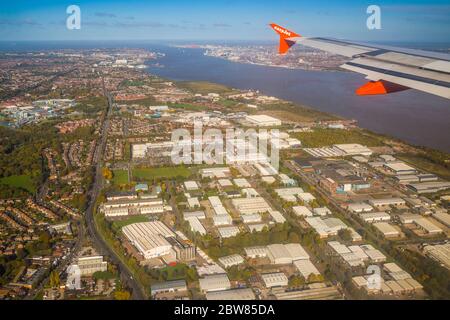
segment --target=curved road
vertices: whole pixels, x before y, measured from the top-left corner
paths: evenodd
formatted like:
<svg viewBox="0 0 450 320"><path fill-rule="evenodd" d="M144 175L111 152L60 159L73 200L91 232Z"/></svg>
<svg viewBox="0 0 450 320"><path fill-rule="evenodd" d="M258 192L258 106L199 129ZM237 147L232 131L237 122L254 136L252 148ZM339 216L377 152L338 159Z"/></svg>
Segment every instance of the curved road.
<svg viewBox="0 0 450 320"><path fill-rule="evenodd" d="M96 165L94 181L91 189L89 192L89 204L85 214L85 219L87 226L87 230L94 245L101 254L108 256L113 263L117 265L123 282L132 289L132 299L137 300L146 300L147 298L144 289L133 277L132 272L127 265L123 263L119 257L108 245L102 237L99 231L97 230L94 218L94 210L96 205L96 201L102 188L103 179L102 174L102 156L105 150L109 125L110 118L113 107L113 103L111 95L105 91L106 96L108 99L108 105L106 115L104 119L100 133L100 142L97 146L94 158L94 162Z"/></svg>

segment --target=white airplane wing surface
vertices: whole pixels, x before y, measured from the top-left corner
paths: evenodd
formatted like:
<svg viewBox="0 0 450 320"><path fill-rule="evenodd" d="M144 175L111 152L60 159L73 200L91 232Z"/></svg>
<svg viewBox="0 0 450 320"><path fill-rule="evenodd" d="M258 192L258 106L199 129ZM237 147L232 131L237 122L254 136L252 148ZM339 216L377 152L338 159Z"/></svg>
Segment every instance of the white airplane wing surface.
<svg viewBox="0 0 450 320"><path fill-rule="evenodd" d="M411 88L450 99L450 55L441 53L391 47L387 46L358 43L325 38L314 38L302 37L295 33L272 23L272 27L280 36L280 53L285 54L294 42L313 48L349 57L351 60L341 66L344 69L364 74L370 82L357 89L356 94L361 95L386 94ZM290 46L284 45L283 53L281 46L285 40Z"/></svg>

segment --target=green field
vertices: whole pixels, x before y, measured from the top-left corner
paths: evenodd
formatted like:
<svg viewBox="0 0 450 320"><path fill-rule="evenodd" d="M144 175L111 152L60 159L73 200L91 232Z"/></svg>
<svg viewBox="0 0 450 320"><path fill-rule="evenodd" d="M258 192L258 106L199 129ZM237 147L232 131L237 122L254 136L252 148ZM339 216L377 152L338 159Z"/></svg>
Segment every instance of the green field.
<svg viewBox="0 0 450 320"><path fill-rule="evenodd" d="M139 168L133 169L133 178L151 180L157 178L169 178L167 179L179 177L188 178L192 174L190 170L185 167L180 166L178 167L172 167L150 168Z"/></svg>
<svg viewBox="0 0 450 320"><path fill-rule="evenodd" d="M192 91L196 93L204 94L211 93L224 93L232 91L229 87L222 85L208 82L204 81L193 81L191 82L179 82L178 85L179 87L187 89Z"/></svg>
<svg viewBox="0 0 450 320"><path fill-rule="evenodd" d="M11 176L0 179L0 184L7 185L12 187L21 188L26 190L31 193L35 193L36 189L36 187L33 182L30 176L26 175L14 175L16 176Z"/></svg>
<svg viewBox="0 0 450 320"><path fill-rule="evenodd" d="M298 133L293 135L301 141L304 147L311 147L309 148L330 146L334 144L361 144L370 147L381 146L383 145L382 138L376 137L375 135L356 129L347 130L335 129L314 129L314 132L308 132Z"/></svg>
<svg viewBox="0 0 450 320"><path fill-rule="evenodd" d="M125 220L115 221L113 223L113 229L118 230L128 225L135 223L147 222L149 221L148 217L140 215L136 216L134 216L130 218Z"/></svg>
<svg viewBox="0 0 450 320"><path fill-rule="evenodd" d="M128 171L126 170L113 170L113 184L118 185L125 185L129 183L128 178Z"/></svg>

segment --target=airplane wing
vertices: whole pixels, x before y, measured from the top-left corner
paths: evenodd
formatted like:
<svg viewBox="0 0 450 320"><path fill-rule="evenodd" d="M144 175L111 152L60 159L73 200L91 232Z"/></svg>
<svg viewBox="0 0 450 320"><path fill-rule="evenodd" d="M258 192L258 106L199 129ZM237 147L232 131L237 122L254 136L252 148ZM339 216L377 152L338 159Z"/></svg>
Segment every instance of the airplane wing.
<svg viewBox="0 0 450 320"><path fill-rule="evenodd" d="M302 37L295 33L275 24L270 25L280 36L280 54L285 54L295 42L306 46L348 57L352 59L340 67L344 69L364 74L369 82L356 90L356 94L361 95L386 94L411 88L450 99L450 55L419 50L406 49L387 46L370 45L327 38L312 38ZM287 48L285 43L290 44Z"/></svg>

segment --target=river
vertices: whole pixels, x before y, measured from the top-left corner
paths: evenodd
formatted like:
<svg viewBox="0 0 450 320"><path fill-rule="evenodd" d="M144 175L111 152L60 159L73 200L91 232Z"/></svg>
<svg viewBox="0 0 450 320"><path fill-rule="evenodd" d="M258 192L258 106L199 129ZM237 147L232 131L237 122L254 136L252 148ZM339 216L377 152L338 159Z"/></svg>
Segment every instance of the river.
<svg viewBox="0 0 450 320"><path fill-rule="evenodd" d="M392 136L413 144L427 146L450 153L450 102L446 99L412 90L379 96L356 96L353 91L366 82L363 75L348 72L314 71L297 70L238 63L218 58L205 56L202 49L189 49L168 47L158 49L167 55L157 61L164 67L150 67L149 71L154 74L174 80L201 80L214 82L240 89L252 89L259 90L265 94L274 96L347 118L356 119L361 127L366 128L375 132Z"/></svg>

